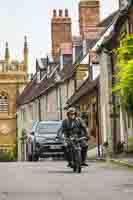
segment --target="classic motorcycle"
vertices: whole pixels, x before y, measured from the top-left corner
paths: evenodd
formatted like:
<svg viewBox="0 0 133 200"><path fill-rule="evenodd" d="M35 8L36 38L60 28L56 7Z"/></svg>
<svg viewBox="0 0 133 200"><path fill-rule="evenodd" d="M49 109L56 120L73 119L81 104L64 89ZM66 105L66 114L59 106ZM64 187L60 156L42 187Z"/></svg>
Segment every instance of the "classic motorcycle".
<svg viewBox="0 0 133 200"><path fill-rule="evenodd" d="M71 154L72 163L73 171L79 173L81 173L82 169L81 165L82 163L81 148L82 148L81 146L83 141L87 139L86 137L80 137L80 138L76 135L71 136L68 140L67 138L67 142L69 145L69 150Z"/></svg>

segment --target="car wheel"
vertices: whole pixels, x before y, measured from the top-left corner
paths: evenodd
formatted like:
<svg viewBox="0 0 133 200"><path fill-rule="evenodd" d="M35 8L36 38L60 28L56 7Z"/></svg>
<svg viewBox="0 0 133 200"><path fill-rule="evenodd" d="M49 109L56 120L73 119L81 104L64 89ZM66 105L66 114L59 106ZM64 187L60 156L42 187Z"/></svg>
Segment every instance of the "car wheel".
<svg viewBox="0 0 133 200"><path fill-rule="evenodd" d="M39 160L39 156L38 155L34 155L33 157L33 161L38 161Z"/></svg>
<svg viewBox="0 0 133 200"><path fill-rule="evenodd" d="M27 156L27 160L31 162L32 160L32 155L28 154Z"/></svg>

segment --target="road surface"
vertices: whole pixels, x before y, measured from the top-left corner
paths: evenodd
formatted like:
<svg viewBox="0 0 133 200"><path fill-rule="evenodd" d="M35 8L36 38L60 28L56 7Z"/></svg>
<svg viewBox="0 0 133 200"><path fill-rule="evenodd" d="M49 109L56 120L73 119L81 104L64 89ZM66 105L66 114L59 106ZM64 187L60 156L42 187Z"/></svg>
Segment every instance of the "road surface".
<svg viewBox="0 0 133 200"><path fill-rule="evenodd" d="M44 162L28 163L29 162L24 163L20 162L16 163L0 163L0 200L90 200L133 200L133 171L125 168L121 168L117 166L109 165L104 163L100 163L90 162L88 168L84 168L82 174L76 174L72 173L72 170L66 167L66 163L63 161L55 161L57 162L49 161L42 161Z"/></svg>

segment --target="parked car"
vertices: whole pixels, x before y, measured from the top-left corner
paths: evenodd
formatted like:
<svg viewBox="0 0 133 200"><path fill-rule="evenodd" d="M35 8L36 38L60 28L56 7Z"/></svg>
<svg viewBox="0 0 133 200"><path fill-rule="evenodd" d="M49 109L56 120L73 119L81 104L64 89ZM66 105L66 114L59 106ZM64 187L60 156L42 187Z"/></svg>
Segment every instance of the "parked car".
<svg viewBox="0 0 133 200"><path fill-rule="evenodd" d="M27 159L30 161L35 161L39 160L39 158L64 156L64 138L62 132L62 127L61 129L62 122L60 121L43 121L39 122L34 122L34 123L31 130L30 131L27 141Z"/></svg>

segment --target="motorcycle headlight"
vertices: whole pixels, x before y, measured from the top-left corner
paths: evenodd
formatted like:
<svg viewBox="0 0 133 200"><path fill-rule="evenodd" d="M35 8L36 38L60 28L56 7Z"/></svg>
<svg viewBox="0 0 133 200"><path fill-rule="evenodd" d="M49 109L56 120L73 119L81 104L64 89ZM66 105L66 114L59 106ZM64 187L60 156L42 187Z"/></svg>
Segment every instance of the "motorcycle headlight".
<svg viewBox="0 0 133 200"><path fill-rule="evenodd" d="M39 150L40 146L40 143L37 142L36 144L36 148L38 148Z"/></svg>

